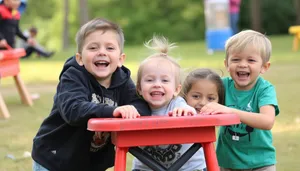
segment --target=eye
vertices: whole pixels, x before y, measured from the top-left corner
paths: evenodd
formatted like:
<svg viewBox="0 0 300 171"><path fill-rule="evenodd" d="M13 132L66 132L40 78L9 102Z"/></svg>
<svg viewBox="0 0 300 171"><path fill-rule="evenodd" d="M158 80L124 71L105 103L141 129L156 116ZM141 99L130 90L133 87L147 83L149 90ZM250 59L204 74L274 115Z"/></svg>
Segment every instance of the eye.
<svg viewBox="0 0 300 171"><path fill-rule="evenodd" d="M234 62L238 62L240 60L237 58L232 58L231 61Z"/></svg>
<svg viewBox="0 0 300 171"><path fill-rule="evenodd" d="M116 49L113 47L107 47L108 51L109 49L110 51Z"/></svg>
<svg viewBox="0 0 300 171"><path fill-rule="evenodd" d="M166 83L170 81L168 79L164 79L163 78L162 82Z"/></svg>
<svg viewBox="0 0 300 171"><path fill-rule="evenodd" d="M215 101L215 98L213 97L208 97L208 101L211 101L209 102L214 101Z"/></svg>
<svg viewBox="0 0 300 171"><path fill-rule="evenodd" d="M192 95L192 98L195 99L199 99L200 97L200 95Z"/></svg>
<svg viewBox="0 0 300 171"><path fill-rule="evenodd" d="M256 62L256 60L252 59L247 60L250 62Z"/></svg>
<svg viewBox="0 0 300 171"><path fill-rule="evenodd" d="M95 46L91 46L87 48L90 50L96 50L98 48Z"/></svg>
<svg viewBox="0 0 300 171"><path fill-rule="evenodd" d="M149 82L153 81L153 79L147 79L144 81Z"/></svg>

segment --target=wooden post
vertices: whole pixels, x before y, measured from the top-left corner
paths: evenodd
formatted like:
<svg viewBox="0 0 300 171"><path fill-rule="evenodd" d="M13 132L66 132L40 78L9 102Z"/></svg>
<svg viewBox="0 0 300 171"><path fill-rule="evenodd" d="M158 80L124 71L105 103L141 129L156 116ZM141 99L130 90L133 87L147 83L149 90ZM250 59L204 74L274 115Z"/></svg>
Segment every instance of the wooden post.
<svg viewBox="0 0 300 171"><path fill-rule="evenodd" d="M294 52L298 51L298 47L299 45L298 46L299 42L298 44L299 38L298 39L297 35L294 36L293 45L293 50Z"/></svg>
<svg viewBox="0 0 300 171"><path fill-rule="evenodd" d="M15 77L14 75L14 79L19 93L21 97L22 103L26 104L27 105L32 106L33 104L32 100L26 88L24 83L20 77L20 76L18 73Z"/></svg>
<svg viewBox="0 0 300 171"><path fill-rule="evenodd" d="M6 119L10 117L10 115L6 105L1 94L0 92L0 115L4 116L2 117Z"/></svg>

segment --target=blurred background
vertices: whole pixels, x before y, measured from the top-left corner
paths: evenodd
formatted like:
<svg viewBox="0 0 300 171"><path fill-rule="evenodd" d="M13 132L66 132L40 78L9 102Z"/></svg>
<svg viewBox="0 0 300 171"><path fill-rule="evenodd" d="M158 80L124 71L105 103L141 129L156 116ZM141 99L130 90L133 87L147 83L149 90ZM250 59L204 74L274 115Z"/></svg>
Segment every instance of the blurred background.
<svg viewBox="0 0 300 171"><path fill-rule="evenodd" d="M47 47L59 50L74 46L74 38L77 30L82 24L95 17L103 17L114 21L120 24L124 31L126 39L126 44L140 44L149 39L155 32L163 35L174 41L191 41L204 40L205 36L205 27L204 4L203 0L102 0L47 0L43 1L31 0L27 0L27 7L21 18L21 28L25 29L34 26L40 30L38 40ZM240 19L238 23L240 29L252 29L260 31L269 35L279 35L288 34L288 29L291 25L300 24L300 4L299 0L241 0Z"/></svg>
<svg viewBox="0 0 300 171"><path fill-rule="evenodd" d="M187 72L198 67L206 67L215 69L222 76L228 75L223 65L224 55L224 41L232 35L232 29L228 28L230 23L228 0L222 0L79 0L22 0L23 4L20 26L23 32L33 27L38 29L36 40L47 49L56 52L50 57L45 59L35 53L29 58L20 60L20 75L31 95L35 95L34 105L30 107L22 104L19 95L12 77L1 78L0 91L10 113L10 118L6 119L0 118L0 171L31 171L32 161L30 155L33 139L41 123L49 114L53 104L53 97L55 93L59 75L66 59L76 54L75 35L80 26L89 20L98 17L107 18L120 24L125 34L125 52L127 56L125 64L131 71L134 81L140 61L149 56L142 44L151 38L153 34L164 35L172 42L176 42L179 47L171 53L175 58L179 59L181 67ZM275 125L272 130L278 158L277 171L300 171L299 159L300 149L300 98L300 51L293 47L297 41L300 41L300 29L298 29L298 35L289 31L292 26L300 25L300 0L241 0L239 19L237 23L239 30L250 29L256 30L265 34L270 38L273 48L270 70L263 75L265 79L269 80L276 88L279 105L281 113L276 117ZM131 155L128 155L127 170L131 170ZM218 6L212 6L208 4L217 2Z"/></svg>

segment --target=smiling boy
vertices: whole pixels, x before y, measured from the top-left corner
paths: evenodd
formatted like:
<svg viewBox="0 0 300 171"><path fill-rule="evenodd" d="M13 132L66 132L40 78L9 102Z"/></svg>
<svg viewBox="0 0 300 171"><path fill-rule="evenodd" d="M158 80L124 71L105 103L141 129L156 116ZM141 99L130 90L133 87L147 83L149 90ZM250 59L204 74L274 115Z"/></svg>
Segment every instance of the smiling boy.
<svg viewBox="0 0 300 171"><path fill-rule="evenodd" d="M90 118L109 118L113 117L134 118L144 115L150 115L150 111L148 105L137 95L135 86L130 77L130 71L126 67L122 66L125 59L125 54L123 53L124 37L122 30L119 26L109 21L102 19L94 19L82 26L76 35L77 49L76 56L69 58L66 62L60 75L56 93L54 97L54 104L51 113L43 122L34 140L33 145L32 156L34 160L33 167L33 171L44 171L48 170L63 171L74 171L91 170L104 171L108 168L114 166L114 158L115 154L114 147L110 140L110 134L106 132L92 132L87 130L87 123Z"/></svg>
<svg viewBox="0 0 300 171"><path fill-rule="evenodd" d="M275 121L275 116L279 115L279 110L275 88L270 82L264 79L261 75L267 72L270 66L270 60L272 48L270 40L264 35L258 32L251 30L245 30L231 37L226 43L226 57L224 63L226 68L230 75L230 77L223 78L225 90L225 106L215 103L209 103L201 109L201 113L212 114L220 114L224 113L235 114L239 116L242 123L237 125L225 126L220 127L217 145L217 153L218 161L222 171L276 171L276 154L271 131Z"/></svg>

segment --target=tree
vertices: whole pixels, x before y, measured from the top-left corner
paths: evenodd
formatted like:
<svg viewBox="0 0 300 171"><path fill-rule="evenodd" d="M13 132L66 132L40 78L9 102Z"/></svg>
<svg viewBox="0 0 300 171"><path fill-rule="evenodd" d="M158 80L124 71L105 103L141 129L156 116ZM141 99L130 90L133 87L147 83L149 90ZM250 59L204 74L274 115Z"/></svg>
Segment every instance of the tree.
<svg viewBox="0 0 300 171"><path fill-rule="evenodd" d="M63 27L63 49L67 49L69 46L69 22L68 18L69 14L69 0L64 0L64 12Z"/></svg>
<svg viewBox="0 0 300 171"><path fill-rule="evenodd" d="M88 10L87 0L79 0L79 12L80 24L81 26L87 22L88 22L89 19Z"/></svg>
<svg viewBox="0 0 300 171"><path fill-rule="evenodd" d="M252 0L250 1L251 5L251 11L250 9L251 17L251 25L252 29L258 31L262 31L261 28L261 15L260 0Z"/></svg>
<svg viewBox="0 0 300 171"><path fill-rule="evenodd" d="M296 11L296 24L299 25L300 25L300 1L298 0L294 0L294 3Z"/></svg>

